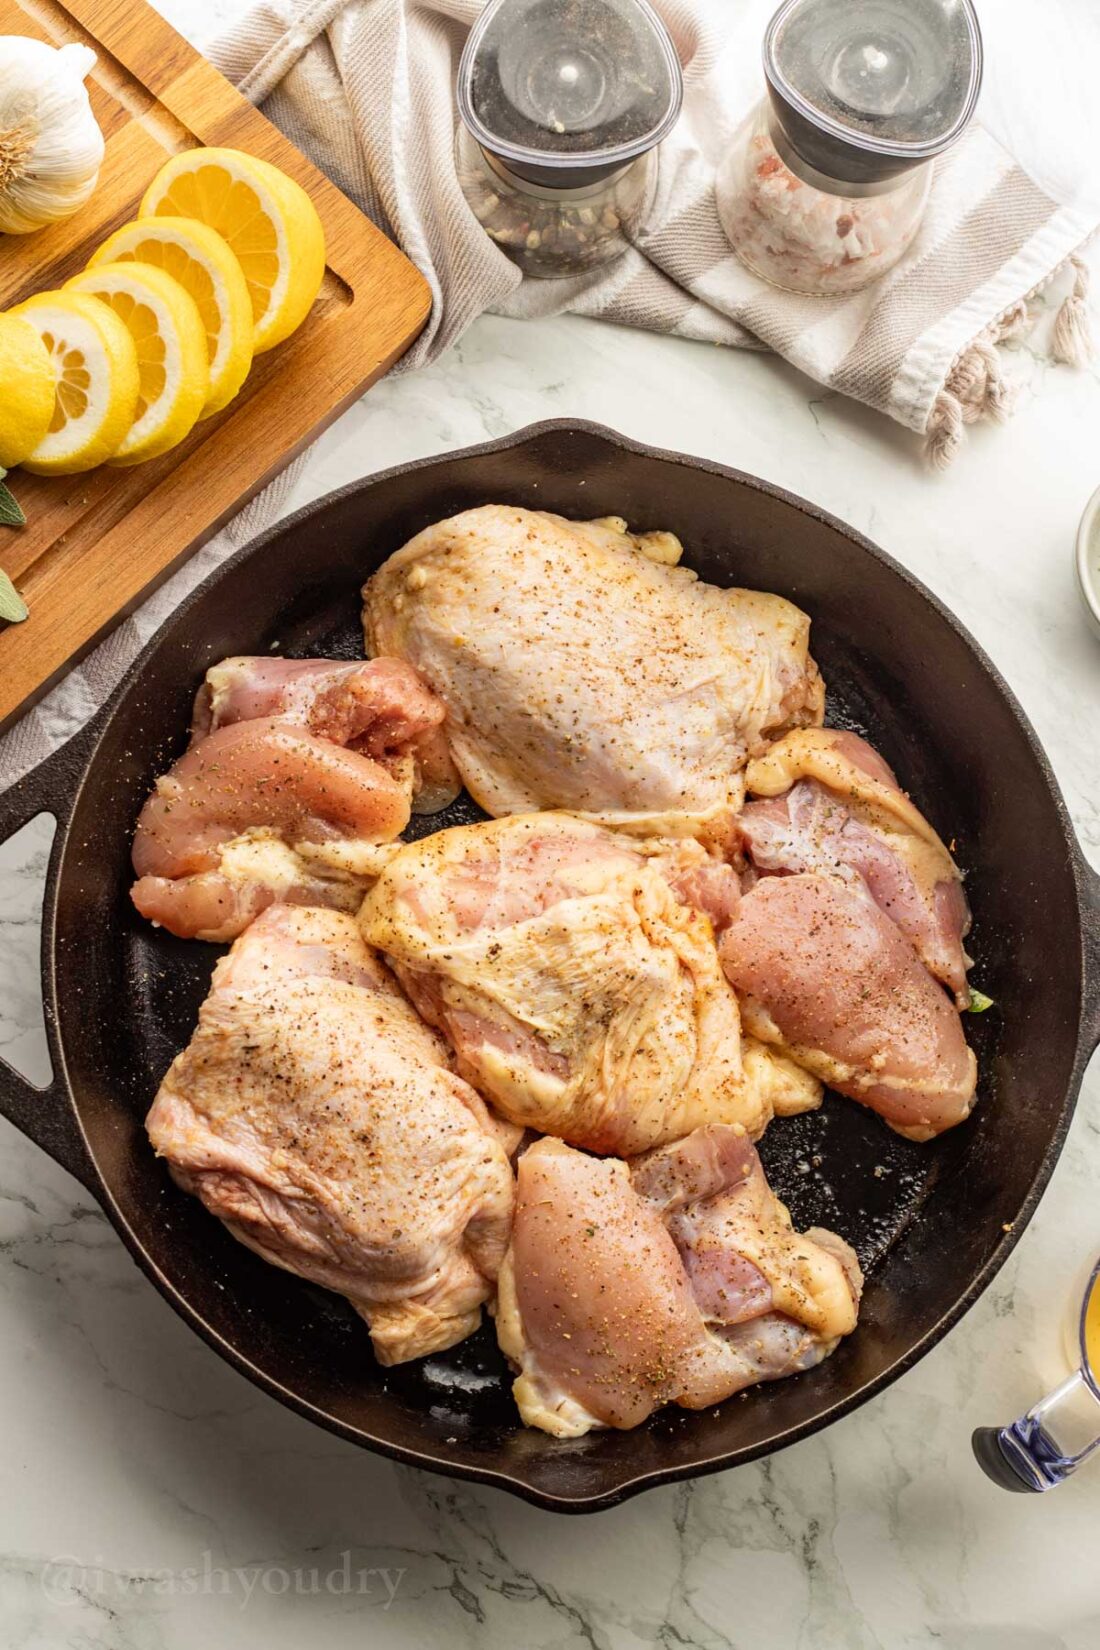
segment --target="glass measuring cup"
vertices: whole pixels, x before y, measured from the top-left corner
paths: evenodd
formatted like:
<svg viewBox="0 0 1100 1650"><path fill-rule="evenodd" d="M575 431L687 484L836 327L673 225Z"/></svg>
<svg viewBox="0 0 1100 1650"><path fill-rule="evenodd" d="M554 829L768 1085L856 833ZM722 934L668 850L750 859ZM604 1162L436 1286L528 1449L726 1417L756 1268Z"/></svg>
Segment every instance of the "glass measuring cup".
<svg viewBox="0 0 1100 1650"><path fill-rule="evenodd" d="M1088 1261L1072 1297L1071 1313L1065 1330L1069 1362L1077 1367L1066 1379L1009 1426L977 1428L972 1439L975 1455L986 1474L1005 1490L1042 1492L1059 1485L1100 1448L1100 1255Z"/></svg>

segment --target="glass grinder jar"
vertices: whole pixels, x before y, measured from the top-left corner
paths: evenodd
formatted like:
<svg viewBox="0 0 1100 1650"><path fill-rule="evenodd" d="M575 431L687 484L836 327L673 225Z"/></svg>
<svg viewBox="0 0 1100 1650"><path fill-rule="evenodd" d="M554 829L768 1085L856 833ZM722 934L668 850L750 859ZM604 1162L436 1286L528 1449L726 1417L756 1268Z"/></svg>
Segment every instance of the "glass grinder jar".
<svg viewBox="0 0 1100 1650"><path fill-rule="evenodd" d="M914 239L926 205L934 158L958 141L973 115L982 78L982 40L972 0L786 0L768 25L763 54L768 96L739 131L716 183L718 208L730 244L746 267L778 287L810 294L845 294L868 286L895 265Z"/></svg>
<svg viewBox="0 0 1100 1650"><path fill-rule="evenodd" d="M656 147L678 118L683 92L681 67L667 30L645 0L491 0L467 39L459 68L456 166L465 197L488 234L528 274L545 278L577 274L622 255L651 201L656 178Z"/></svg>

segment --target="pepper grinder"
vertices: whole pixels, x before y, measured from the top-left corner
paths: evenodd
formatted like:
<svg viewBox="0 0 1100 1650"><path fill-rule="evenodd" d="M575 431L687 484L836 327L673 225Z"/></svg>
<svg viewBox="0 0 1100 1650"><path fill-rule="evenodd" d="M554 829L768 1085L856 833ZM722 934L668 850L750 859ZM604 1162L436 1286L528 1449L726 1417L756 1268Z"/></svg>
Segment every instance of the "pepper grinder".
<svg viewBox="0 0 1100 1650"><path fill-rule="evenodd" d="M465 198L489 235L529 275L550 278L575 275L622 255L651 202L656 179L656 148L678 118L683 96L682 73L672 40L646 0L491 0L468 37L459 68L457 95L461 119L456 138L456 167Z"/></svg>
<svg viewBox="0 0 1100 1650"><path fill-rule="evenodd" d="M717 207L730 244L746 267L775 286L806 294L845 294L870 285L896 264L916 236L927 200L934 159L958 141L973 116L980 88L983 58L980 28L971 0L786 0L770 21L762 48L767 95L737 135L717 179Z"/></svg>

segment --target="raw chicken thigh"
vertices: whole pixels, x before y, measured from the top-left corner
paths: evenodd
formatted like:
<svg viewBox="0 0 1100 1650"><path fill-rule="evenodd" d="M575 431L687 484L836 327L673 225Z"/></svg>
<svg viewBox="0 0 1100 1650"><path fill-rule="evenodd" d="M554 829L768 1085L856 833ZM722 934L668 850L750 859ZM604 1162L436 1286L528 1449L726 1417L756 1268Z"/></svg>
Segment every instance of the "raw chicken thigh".
<svg viewBox="0 0 1100 1650"><path fill-rule="evenodd" d="M865 741L850 732L827 729L806 729L793 732L747 766L745 783L750 794L767 800L749 802L738 819L743 840L754 866L761 872L825 872L835 876L861 878L877 904L911 941L928 970L951 991L960 1010L970 1002L963 939L971 923L960 874L943 842L901 789L892 771Z"/></svg>
<svg viewBox="0 0 1100 1650"><path fill-rule="evenodd" d="M139 815L131 857L138 878L131 896L140 913L180 936L221 942L236 937L260 911L275 900L355 909L378 862L377 845L394 839L409 821L408 789L377 762L277 719L230 723L192 747L158 783Z"/></svg>
<svg viewBox="0 0 1100 1650"><path fill-rule="evenodd" d="M726 975L737 991L745 1026L754 1036L784 1052L831 1087L877 1111L896 1131L914 1140L925 1141L966 1119L972 1106L976 1083L976 1061L964 1038L960 1017L895 923L885 916L861 884L814 873L764 877L742 898L736 915L721 937L719 950Z"/></svg>
<svg viewBox="0 0 1100 1650"><path fill-rule="evenodd" d="M855 1255L841 1239L823 1230L797 1234L784 1207L770 1192L752 1143L736 1128L710 1125L632 1164L600 1161L547 1138L528 1148L519 1161L516 1211L511 1245L500 1274L496 1314L498 1341L518 1374L513 1389L523 1422L561 1437L576 1437L595 1427L633 1428L666 1403L696 1410L719 1402L746 1386L812 1368L855 1327L862 1281Z"/></svg>
<svg viewBox="0 0 1100 1650"><path fill-rule="evenodd" d="M618 517L585 524L514 507L487 504L425 529L387 561L364 589L369 652L399 655L413 665L447 706L446 732L456 764L469 792L493 816L561 807L657 835L700 834L722 841L742 797L741 768L786 729L822 721L823 688L808 649L809 619L777 595L711 586L677 565L680 544L668 534L632 536Z"/></svg>
<svg viewBox="0 0 1100 1650"><path fill-rule="evenodd" d="M412 781L414 813L431 813L448 804L462 786L451 763L442 729L446 708L405 662L392 658L347 662L319 659L286 659L278 656L230 657L209 670L196 698L192 726L193 743L227 724L270 717L305 728L312 734L366 754Z"/></svg>
<svg viewBox="0 0 1100 1650"><path fill-rule="evenodd" d="M378 1361L389 1365L446 1348L476 1330L508 1242L513 1200L511 1168L481 1099L449 1069L443 1045L416 1017L385 970L363 944L353 919L338 912L274 906L257 919L218 965L191 1044L173 1061L146 1120L150 1139L182 1188L197 1195L237 1238L273 1263L345 1296L367 1321Z"/></svg>
<svg viewBox="0 0 1100 1650"><path fill-rule="evenodd" d="M818 1086L758 1048L744 1060L736 1000L721 972L709 917L683 903L673 888L678 883L728 916L740 895L732 869L709 860L697 843L646 844L568 814L547 812L448 830L402 848L364 901L359 920L366 942L384 952L418 1009L451 1040L462 1072L506 1118L600 1152L629 1156L709 1122L738 1122L757 1137L775 1110L801 1110L820 1101Z"/></svg>
<svg viewBox="0 0 1100 1650"><path fill-rule="evenodd" d="M134 902L141 913L181 937L231 941L273 900L354 910L383 859L378 846L393 841L409 822L411 797L419 784L436 800L449 800L455 789L440 731L445 709L407 665L396 659L354 663L235 658L212 668L197 697L190 749L159 781L139 816L133 850Z"/></svg>

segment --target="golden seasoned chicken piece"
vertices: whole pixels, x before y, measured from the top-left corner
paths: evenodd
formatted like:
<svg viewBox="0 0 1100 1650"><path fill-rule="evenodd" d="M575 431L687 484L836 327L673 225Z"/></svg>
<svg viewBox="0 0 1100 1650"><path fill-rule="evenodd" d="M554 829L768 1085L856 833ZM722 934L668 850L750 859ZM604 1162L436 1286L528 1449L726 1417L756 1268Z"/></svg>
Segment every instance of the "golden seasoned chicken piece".
<svg viewBox="0 0 1100 1650"><path fill-rule="evenodd" d="M275 905L260 915L217 966L190 1045L171 1064L147 1119L148 1136L181 1187L195 1194L243 1243L274 1264L343 1295L367 1321L377 1360L390 1365L449 1347L477 1329L507 1245L513 1205L513 1177L507 1156L483 1102L449 1067L444 1045L420 1020L358 933L354 918L332 911Z"/></svg>
<svg viewBox="0 0 1100 1650"><path fill-rule="evenodd" d="M515 507L488 504L428 527L389 559L364 588L368 651L405 658L447 705L445 729L456 765L471 795L493 816L560 807L656 835L700 834L722 841L742 796L741 769L790 727L822 722L824 689L808 650L809 620L797 607L777 596L709 585L675 563L680 547L670 534L632 536L618 517L588 524Z"/></svg>
<svg viewBox="0 0 1100 1650"><path fill-rule="evenodd" d="M710 918L683 900L693 896L727 917L739 897L736 875L693 843L642 842L566 813L525 815L441 832L400 849L367 897L358 918L366 942L384 952L420 1012L450 1039L461 1071L506 1118L598 1152L627 1156L679 1136L706 1122L737 1122L758 1137L775 1111L802 1110L819 1102L820 1085L756 1044L747 1058L742 1048L737 1002L720 968Z"/></svg>
<svg viewBox="0 0 1100 1650"><path fill-rule="evenodd" d="M513 1239L500 1274L496 1322L500 1346L518 1373L513 1389L523 1422L559 1437L574 1437L598 1427L633 1428L666 1403L700 1410L748 1386L807 1370L824 1359L855 1326L863 1279L855 1255L844 1241L828 1231L795 1232L786 1208L771 1193L753 1145L735 1128L711 1125L630 1165L594 1159L553 1140L540 1140L520 1157Z"/></svg>

